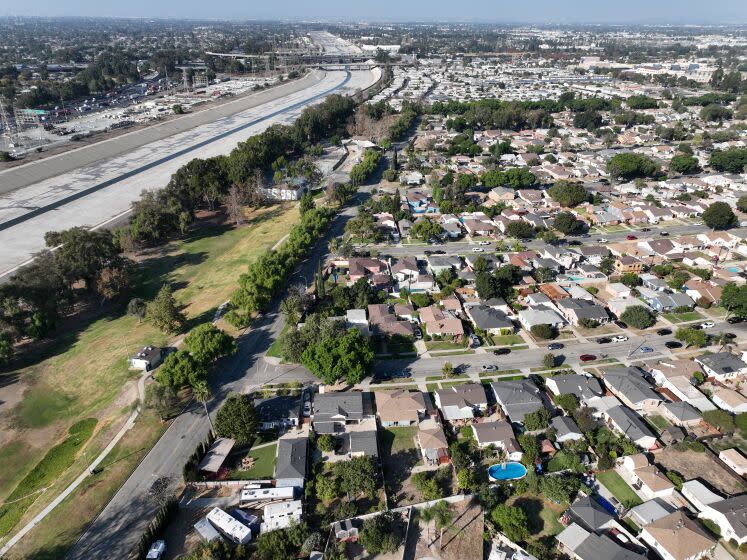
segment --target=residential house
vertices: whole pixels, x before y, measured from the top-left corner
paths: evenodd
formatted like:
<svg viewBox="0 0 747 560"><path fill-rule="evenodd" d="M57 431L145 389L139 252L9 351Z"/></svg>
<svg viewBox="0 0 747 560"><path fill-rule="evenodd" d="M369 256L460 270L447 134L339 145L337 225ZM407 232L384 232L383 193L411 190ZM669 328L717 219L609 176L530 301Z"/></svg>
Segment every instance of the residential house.
<svg viewBox="0 0 747 560"><path fill-rule="evenodd" d="M666 501L660 498L655 498L649 500L630 509L627 515L637 526L643 527L676 511L676 509Z"/></svg>
<svg viewBox="0 0 747 560"><path fill-rule="evenodd" d="M681 509L669 515L661 518L642 528L640 538L649 545L665 560L696 560L706 557L716 545L716 540L709 536L707 532L696 522L689 518Z"/></svg>
<svg viewBox="0 0 747 560"><path fill-rule="evenodd" d="M640 368L631 366L632 367L621 367L604 370L603 377L605 384L611 392L621 400L626 405L632 409L638 411L652 411L657 408L663 399L648 384L643 378L643 372Z"/></svg>
<svg viewBox="0 0 747 560"><path fill-rule="evenodd" d="M645 560L646 556L625 548L605 534L600 535L594 532L588 531L576 523L572 523L560 533L556 537L562 551L574 560Z"/></svg>
<svg viewBox="0 0 747 560"><path fill-rule="evenodd" d="M417 442L424 460L427 464L436 465L445 464L449 462L448 447L448 442L441 425L434 418L428 418L420 423L417 434Z"/></svg>
<svg viewBox="0 0 747 560"><path fill-rule="evenodd" d="M475 327L487 333L497 335L510 334L514 332L515 328L513 322L508 317L505 312L495 308L480 304L471 306L467 308L466 313L472 321Z"/></svg>
<svg viewBox="0 0 747 560"><path fill-rule="evenodd" d="M153 346L145 346L139 350L136 354L129 359L129 364L130 368L145 371L150 371L156 367L161 363L163 356L161 348Z"/></svg>
<svg viewBox="0 0 747 560"><path fill-rule="evenodd" d="M414 326L409 320L399 320L392 307L388 304L370 304L367 309L368 313L369 330L372 334L384 336L398 335L406 337L414 337Z"/></svg>
<svg viewBox="0 0 747 560"><path fill-rule="evenodd" d="M643 287L656 291L664 291L668 289L668 286L664 280L652 274L648 273L643 273L638 276L641 280Z"/></svg>
<svg viewBox="0 0 747 560"><path fill-rule="evenodd" d="M683 483L681 493L694 507L699 512L704 511L708 505L724 500L723 496L715 493L697 479L693 479Z"/></svg>
<svg viewBox="0 0 747 560"><path fill-rule="evenodd" d="M294 500L268 504L264 507L263 514L263 521L259 532L264 533L279 529L284 529L289 527L293 524L297 524L301 523L303 512L303 504L302 500Z"/></svg>
<svg viewBox="0 0 747 560"><path fill-rule="evenodd" d="M631 295L631 288L621 283L617 282L612 282L614 283L609 283L606 287L606 291L614 298L629 298Z"/></svg>
<svg viewBox="0 0 747 560"><path fill-rule="evenodd" d="M377 429L376 423L374 419L367 419L359 423L348 427L347 433L342 436L347 448L349 457L352 458L364 456L371 457L375 459L379 457L378 452Z"/></svg>
<svg viewBox="0 0 747 560"><path fill-rule="evenodd" d="M618 405L605 410L604 415L612 429L620 434L625 436L635 443L638 447L644 450L650 450L657 447L657 442L656 438L637 413L626 406Z"/></svg>
<svg viewBox="0 0 747 560"><path fill-rule="evenodd" d="M491 386L497 402L506 416L513 422L519 424L523 424L525 416L544 407L539 388L528 379L520 379L522 380L500 381L492 383Z"/></svg>
<svg viewBox="0 0 747 560"><path fill-rule="evenodd" d="M279 395L264 399L255 399L255 409L258 421L259 430L271 430L276 429L285 430L291 427L298 427L302 417L301 412L301 401L300 397L284 396Z"/></svg>
<svg viewBox="0 0 747 560"><path fill-rule="evenodd" d="M568 441L578 441L585 437L574 420L568 416L556 416L551 421L551 427L556 431L556 441L560 443L564 443Z"/></svg>
<svg viewBox="0 0 747 560"><path fill-rule="evenodd" d="M348 261L348 274L351 284L359 280L359 279L388 273L387 263L378 259L363 257L351 257Z"/></svg>
<svg viewBox="0 0 747 560"><path fill-rule="evenodd" d="M700 424L702 417L700 413L689 403L680 401L681 402L662 402L657 411L666 419L676 426L685 427L691 427Z"/></svg>
<svg viewBox="0 0 747 560"><path fill-rule="evenodd" d="M679 400L687 402L700 411L715 410L716 406L700 391L690 382L696 372L703 373L700 367L695 361L682 359L668 360L664 359L648 367L656 383L668 391Z"/></svg>
<svg viewBox="0 0 747 560"><path fill-rule="evenodd" d="M576 523L588 531L601 532L612 528L616 523L614 517L593 498L590 496L584 496L572 503L566 511L564 517L572 523Z"/></svg>
<svg viewBox="0 0 747 560"><path fill-rule="evenodd" d="M356 424L367 418L374 418L373 413L364 406L364 398L363 393L354 391L335 393L326 393L315 395L313 403L314 410L313 419L313 427L316 432L333 434L345 431L345 426L349 424Z"/></svg>
<svg viewBox="0 0 747 560"><path fill-rule="evenodd" d="M633 483L633 487L640 493L648 499L661 498L666 498L672 496L675 488L673 483L654 465L650 464L648 459L644 453L627 456L623 459L622 468L626 469Z"/></svg>
<svg viewBox="0 0 747 560"><path fill-rule="evenodd" d="M479 447L484 448L491 445L505 452L509 460L514 461L520 461L523 455L522 450L518 443L510 424L502 420L492 421L472 424L472 429Z"/></svg>
<svg viewBox="0 0 747 560"><path fill-rule="evenodd" d="M685 293L696 302L703 302L709 304L713 304L720 301L722 292L722 288L715 284L698 279L692 278L685 283Z"/></svg>
<svg viewBox="0 0 747 560"><path fill-rule="evenodd" d="M404 426L408 426L419 423L420 419L424 417L426 410L423 394L418 391L409 391L402 389L391 391L378 391L374 392L378 418L383 427Z"/></svg>
<svg viewBox="0 0 747 560"><path fill-rule="evenodd" d="M660 313L670 311L679 308L685 308L692 309L696 303L686 294L678 292L671 293L667 293L653 290L642 286L639 290L640 295L652 309Z"/></svg>
<svg viewBox="0 0 747 560"><path fill-rule="evenodd" d="M609 322L609 317L604 307L586 299L568 298L556 302L558 308L561 313L572 325L577 326L583 321L594 321L600 324Z"/></svg>
<svg viewBox="0 0 747 560"><path fill-rule="evenodd" d="M721 537L728 541L734 540L740 545L747 543L747 494L743 494L715 502L707 505L699 515L700 519L708 519L715 523L719 528L721 533Z"/></svg>
<svg viewBox="0 0 747 560"><path fill-rule="evenodd" d="M437 276L445 270L460 270L462 267L462 263L461 258L457 255L428 255L426 258L427 265L429 270L433 276Z"/></svg>
<svg viewBox="0 0 747 560"><path fill-rule="evenodd" d="M747 373L747 364L735 355L728 352L720 352L712 354L699 356L694 359L700 364L707 375L722 383L727 382L732 382Z"/></svg>
<svg viewBox="0 0 747 560"><path fill-rule="evenodd" d="M738 448L731 448L721 451L719 454L719 458L736 473L741 476L745 476L747 473L747 459Z"/></svg>
<svg viewBox="0 0 747 560"><path fill-rule="evenodd" d="M582 375L570 374L549 377L545 380L547 389L554 395L575 394L581 401L604 395L604 391L601 386L597 378L590 375Z"/></svg>
<svg viewBox="0 0 747 560"><path fill-rule="evenodd" d="M421 323L425 326L426 332L430 335L435 336L450 337L457 341L461 340L465 333L461 320L456 317L450 312L443 310L435 305L419 309L420 319Z"/></svg>
<svg viewBox="0 0 747 560"><path fill-rule="evenodd" d="M518 318L520 323L525 329L529 330L536 325L546 324L553 328L559 329L565 324L565 320L552 308L544 304L540 304L526 309L520 310L518 314Z"/></svg>
<svg viewBox="0 0 747 560"><path fill-rule="evenodd" d="M307 469L307 449L308 437L281 437L277 442L275 473L276 487L280 488L285 487L291 487L303 490Z"/></svg>
<svg viewBox="0 0 747 560"><path fill-rule="evenodd" d="M719 385L715 385L711 387L711 399L715 405L722 409L733 413L734 414L739 414L743 412L747 412L747 398L739 392L733 389Z"/></svg>
<svg viewBox="0 0 747 560"><path fill-rule="evenodd" d="M628 256L620 256L614 260L614 268L616 272L620 274L631 273L639 274L642 272L643 264L642 262L634 257Z"/></svg>
<svg viewBox="0 0 747 560"><path fill-rule="evenodd" d="M441 411L444 418L449 421L462 420L473 418L476 412L487 410L487 398L482 384L478 383L465 383L442 389L436 391L434 396L435 404Z"/></svg>

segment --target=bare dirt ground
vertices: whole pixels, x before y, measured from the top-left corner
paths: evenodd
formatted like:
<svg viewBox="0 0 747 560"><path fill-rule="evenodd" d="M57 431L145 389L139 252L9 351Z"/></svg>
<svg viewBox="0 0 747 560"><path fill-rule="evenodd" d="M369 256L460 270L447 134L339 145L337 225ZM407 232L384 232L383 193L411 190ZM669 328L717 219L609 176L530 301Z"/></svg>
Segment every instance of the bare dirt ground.
<svg viewBox="0 0 747 560"><path fill-rule="evenodd" d="M655 461L668 470L675 470L684 476L685 480L699 478L707 482L717 490L730 494L737 494L745 487L708 453L700 453L692 451L680 452L670 447L655 453Z"/></svg>
<svg viewBox="0 0 747 560"><path fill-rule="evenodd" d="M461 560L482 558L484 521L482 509L478 503L466 501L452 505L453 520L452 526L444 530L442 542L440 538L440 533L431 522L430 529L414 517L406 545L403 560L414 560L426 558L432 558L438 560Z"/></svg>

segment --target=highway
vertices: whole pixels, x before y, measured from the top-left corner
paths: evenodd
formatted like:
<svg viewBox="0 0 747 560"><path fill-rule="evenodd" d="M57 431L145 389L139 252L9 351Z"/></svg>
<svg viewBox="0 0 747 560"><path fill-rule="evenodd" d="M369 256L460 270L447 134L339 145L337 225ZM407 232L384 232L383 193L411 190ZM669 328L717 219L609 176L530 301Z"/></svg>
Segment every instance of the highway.
<svg viewBox="0 0 747 560"><path fill-rule="evenodd" d="M0 195L0 278L11 273L19 266L29 261L33 254L44 248L43 236L45 232L77 226L99 227L117 219L128 212L132 202L137 199L142 191L164 187L172 173L195 156L204 158L227 153L238 143L262 131L273 124L293 122L305 107L332 93L352 93L373 84L381 74L375 71L348 72L315 72L302 83L306 86L298 90L274 89L263 92L262 103L247 102L251 107L244 109L242 104L235 106L236 113L223 116L225 105L216 107L217 114L214 120L139 146L118 155L66 171L70 161L63 156L73 157L85 161L92 157L91 152L110 152L117 141L128 144L133 140L126 135L122 137L30 164L42 168L22 166L0 173L0 183L7 192ZM31 185L13 189L6 188L12 180L24 181L21 170L34 177L47 172L35 170L59 165L60 172ZM210 109L199 112L203 120ZM273 91L277 92L267 100L266 95Z"/></svg>

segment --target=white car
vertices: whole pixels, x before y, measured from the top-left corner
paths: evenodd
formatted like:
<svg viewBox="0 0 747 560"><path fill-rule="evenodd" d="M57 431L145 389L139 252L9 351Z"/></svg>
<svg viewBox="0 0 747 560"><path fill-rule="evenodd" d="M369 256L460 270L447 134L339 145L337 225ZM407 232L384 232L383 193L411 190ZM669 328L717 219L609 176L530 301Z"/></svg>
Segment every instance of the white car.
<svg viewBox="0 0 747 560"><path fill-rule="evenodd" d="M489 245L490 243L489 241L485 241L483 240L478 242L478 245L485 246Z"/></svg>
<svg viewBox="0 0 747 560"><path fill-rule="evenodd" d="M474 247L473 249L472 247L472 252L479 253L485 252L483 251L485 250L479 247Z"/></svg>
<svg viewBox="0 0 747 560"><path fill-rule="evenodd" d="M715 323L711 321L707 321L699 325L704 329L713 328L715 325Z"/></svg>
<svg viewBox="0 0 747 560"><path fill-rule="evenodd" d="M608 239L604 238L600 238L596 240L598 241L596 242L601 243L608 243L609 241Z"/></svg>
<svg viewBox="0 0 747 560"><path fill-rule="evenodd" d="M150 547L146 556L146 560L160 560L165 552L166 550L166 544L164 540L157 540Z"/></svg>
<svg viewBox="0 0 747 560"><path fill-rule="evenodd" d="M622 335L619 335L612 337L612 341L615 342L625 342L629 340L627 336Z"/></svg>

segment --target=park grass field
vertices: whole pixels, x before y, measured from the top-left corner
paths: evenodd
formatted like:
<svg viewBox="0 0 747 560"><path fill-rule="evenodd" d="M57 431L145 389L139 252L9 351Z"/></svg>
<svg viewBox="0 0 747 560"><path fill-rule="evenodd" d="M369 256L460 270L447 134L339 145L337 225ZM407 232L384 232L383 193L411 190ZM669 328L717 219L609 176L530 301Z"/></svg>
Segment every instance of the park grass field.
<svg viewBox="0 0 747 560"><path fill-rule="evenodd" d="M127 357L146 344L165 345L169 339L146 322L142 323L119 308L86 324L66 324L55 340L34 355L25 354L16 370L9 373L19 391L25 391L20 402L0 416L0 429L4 431L0 453L0 501L6 498L41 459L49 448L62 441L71 425L84 418L92 417L99 420L99 427L123 422L136 396L135 383L139 373L128 371ZM216 226L200 227L183 239L173 241L138 258L133 280L133 296L150 299L166 281L170 283L192 326L211 319L218 306L229 297L246 266L284 237L300 217L296 205L285 205L261 209L247 214L247 223L239 228ZM49 502L53 496L49 491L34 506ZM120 485L113 480L102 483L114 491ZM37 508L32 507L22 521ZM77 476L80 465L73 465Z"/></svg>

